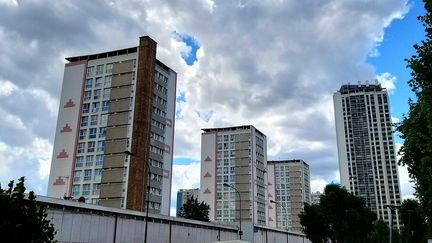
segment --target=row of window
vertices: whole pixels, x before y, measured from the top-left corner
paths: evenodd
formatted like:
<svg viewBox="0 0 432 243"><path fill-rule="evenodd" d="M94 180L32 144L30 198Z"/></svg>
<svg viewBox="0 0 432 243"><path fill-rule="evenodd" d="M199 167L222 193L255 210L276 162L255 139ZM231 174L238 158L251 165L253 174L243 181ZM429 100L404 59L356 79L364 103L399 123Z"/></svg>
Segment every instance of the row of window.
<svg viewBox="0 0 432 243"><path fill-rule="evenodd" d="M102 101L102 107L100 102L84 103L82 107L82 112L83 114L88 113L91 111L93 113L99 112L100 109L103 112L107 112L109 109L110 101Z"/></svg>
<svg viewBox="0 0 432 243"><path fill-rule="evenodd" d="M167 88L162 85L158 84L159 83L154 82L154 89L159 91L163 93L163 94L167 94Z"/></svg>
<svg viewBox="0 0 432 243"><path fill-rule="evenodd" d="M157 78L165 82L166 85L168 81L168 77L167 77L163 74L156 70L155 71L155 78Z"/></svg>
<svg viewBox="0 0 432 243"><path fill-rule="evenodd" d="M85 156L78 156L76 157L75 166L77 168L83 167L84 165L87 166L93 166L94 163L97 166L102 166L103 164L104 155L102 154L98 154L100 155L88 155L84 157Z"/></svg>
<svg viewBox="0 0 432 243"><path fill-rule="evenodd" d="M156 133L152 132L151 131L150 137L154 139L163 143L164 143L165 137Z"/></svg>
<svg viewBox="0 0 432 243"><path fill-rule="evenodd" d="M165 131L165 127L166 125L158 121L152 119L152 125L164 131Z"/></svg>
<svg viewBox="0 0 432 243"><path fill-rule="evenodd" d="M86 101L93 99L95 100L102 99L108 99L110 98L111 90L110 88L105 88L107 89L99 89L91 91L92 90L86 91L85 90L84 95L83 100Z"/></svg>
<svg viewBox="0 0 432 243"><path fill-rule="evenodd" d="M153 107L153 112L158 115L165 118L166 117L166 113L165 111L160 109L156 107Z"/></svg>
<svg viewBox="0 0 432 243"><path fill-rule="evenodd" d="M102 174L102 169L94 169L94 173L92 169L85 169L84 171L82 170L78 170L74 171L74 182L80 182L81 180L85 181L89 181L92 180L100 182Z"/></svg>
<svg viewBox="0 0 432 243"><path fill-rule="evenodd" d="M159 96L155 94L154 95L154 100L155 102L164 106L168 105L167 104L167 100L166 100Z"/></svg>
<svg viewBox="0 0 432 243"><path fill-rule="evenodd" d="M105 141L97 141L97 148L96 146L96 142L94 141L91 141L87 142L87 149L86 148L86 143L84 142L82 142L78 143L77 150L77 152L78 154L88 152L104 152L105 146Z"/></svg>
<svg viewBox="0 0 432 243"><path fill-rule="evenodd" d="M77 184L79 185L73 185L72 190L72 196L77 196L81 195L86 196L93 194L91 195L98 195L100 191L100 184L93 184L93 189L91 192L91 184L83 184L81 190L81 185Z"/></svg>
<svg viewBox="0 0 432 243"><path fill-rule="evenodd" d="M160 155L163 155L164 154L164 150L152 145L150 145L150 151Z"/></svg>
<svg viewBox="0 0 432 243"><path fill-rule="evenodd" d="M86 74L86 76L102 75L104 72L104 64L102 64L95 66L91 66L87 67ZM112 73L113 63L110 63L105 65L105 73L110 74Z"/></svg>
<svg viewBox="0 0 432 243"><path fill-rule="evenodd" d="M90 126L94 126L98 125L99 114L95 114L97 115L86 116L82 116L80 126L83 127L90 125ZM106 126L108 118L108 114L101 114L100 116L99 125L101 125ZM90 122L89 120L90 117Z"/></svg>
<svg viewBox="0 0 432 243"><path fill-rule="evenodd" d="M79 133L79 140L83 140L88 138L91 139L95 139L96 137L101 138L105 138L106 134L106 127L101 127L99 128L81 129ZM97 136L98 132L99 129L99 136ZM87 135L88 133L88 137Z"/></svg>

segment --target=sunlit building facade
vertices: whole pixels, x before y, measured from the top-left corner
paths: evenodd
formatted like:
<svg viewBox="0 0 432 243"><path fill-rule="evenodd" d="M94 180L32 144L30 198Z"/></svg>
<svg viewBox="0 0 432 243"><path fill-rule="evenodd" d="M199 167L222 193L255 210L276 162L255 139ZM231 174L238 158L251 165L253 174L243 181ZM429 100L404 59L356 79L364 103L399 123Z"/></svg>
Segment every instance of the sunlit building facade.
<svg viewBox="0 0 432 243"><path fill-rule="evenodd" d="M174 130L175 100L177 73L156 58L157 43L149 37L140 37L139 46L100 53L66 58L68 62L65 66L58 119L48 189L48 197L65 197L75 199L83 197L90 203L113 207L144 211L147 198L147 185L150 186L149 212L169 215L171 189ZM148 172L147 161L150 167L150 184L148 185ZM126 155L125 151L133 152L134 156Z"/></svg>
<svg viewBox="0 0 432 243"><path fill-rule="evenodd" d="M393 134L389 101L387 90L379 84L367 84L342 85L339 91L334 94L334 103L338 153L341 184L352 193L365 199L367 206L376 213L379 218L389 222L391 212L386 205L401 205L400 187ZM398 214L393 214L394 226L400 227Z"/></svg>

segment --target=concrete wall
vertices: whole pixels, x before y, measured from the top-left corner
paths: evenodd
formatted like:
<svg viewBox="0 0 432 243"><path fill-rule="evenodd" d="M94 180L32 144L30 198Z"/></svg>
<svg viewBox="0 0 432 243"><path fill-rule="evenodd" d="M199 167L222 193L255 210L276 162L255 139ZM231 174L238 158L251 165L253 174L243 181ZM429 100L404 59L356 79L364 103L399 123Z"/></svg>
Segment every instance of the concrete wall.
<svg viewBox="0 0 432 243"><path fill-rule="evenodd" d="M145 213L136 211L126 210L106 207L46 197L38 196L37 200L49 207L48 211L48 215L56 230L56 240L61 242L144 242L145 224ZM237 231L237 227L171 217L161 215L149 214L147 242L185 243L212 242L234 240L238 239ZM310 241L300 234L291 233L287 234L285 231L281 230L258 226L246 225L242 228L245 233L243 240L248 240L251 242L270 243L287 242L287 235L290 243L310 243Z"/></svg>

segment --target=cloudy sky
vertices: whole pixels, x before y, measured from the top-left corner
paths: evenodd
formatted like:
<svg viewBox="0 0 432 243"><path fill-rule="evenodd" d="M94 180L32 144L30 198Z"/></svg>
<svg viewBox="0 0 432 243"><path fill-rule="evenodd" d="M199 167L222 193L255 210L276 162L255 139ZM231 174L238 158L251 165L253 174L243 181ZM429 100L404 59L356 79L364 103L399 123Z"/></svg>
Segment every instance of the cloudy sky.
<svg viewBox="0 0 432 243"><path fill-rule="evenodd" d="M422 29L416 18L423 10L421 1L391 0L324 0L268 0L252 1L242 0L100 1L76 1L0 0L0 181L2 185L23 175L27 177L29 188L42 196L46 193L65 57L123 48L138 45L138 36L149 35L158 42L157 58L178 72L177 109L175 147L175 162L173 176L173 201L176 189L199 187L200 128L252 124L268 136L268 159L285 159L302 158L310 164L313 190L321 190L326 183L339 181L332 98L332 94L343 84L377 79L389 89L393 115L396 121L407 111L407 99L410 94L406 84L409 74L403 59L413 54L412 45L421 39ZM402 168L400 174L403 197L413 194L406 171Z"/></svg>

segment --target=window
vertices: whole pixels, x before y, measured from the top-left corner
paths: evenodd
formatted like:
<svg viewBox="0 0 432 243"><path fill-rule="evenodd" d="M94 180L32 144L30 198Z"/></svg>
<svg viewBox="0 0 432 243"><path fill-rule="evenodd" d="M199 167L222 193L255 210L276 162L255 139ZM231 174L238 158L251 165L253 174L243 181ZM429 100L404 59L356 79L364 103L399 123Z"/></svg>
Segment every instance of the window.
<svg viewBox="0 0 432 243"><path fill-rule="evenodd" d="M82 113L88 113L89 111L90 104L88 103L84 103L82 109Z"/></svg>
<svg viewBox="0 0 432 243"><path fill-rule="evenodd" d="M94 100L99 99L100 99L101 95L101 90L99 89L97 90L95 90L94 93L93 99L96 99Z"/></svg>
<svg viewBox="0 0 432 243"><path fill-rule="evenodd" d="M81 127L87 126L88 124L88 117L87 116L83 116L81 119Z"/></svg>
<svg viewBox="0 0 432 243"><path fill-rule="evenodd" d="M83 166L84 158L83 156L77 156L76 158L75 167L81 167Z"/></svg>
<svg viewBox="0 0 432 243"><path fill-rule="evenodd" d="M97 147L98 145L97 150L99 152L104 152L105 145L105 141L98 141Z"/></svg>
<svg viewBox="0 0 432 243"><path fill-rule="evenodd" d="M103 127L99 128L99 138L105 138L106 134L106 127Z"/></svg>
<svg viewBox="0 0 432 243"><path fill-rule="evenodd" d="M94 172L94 179L95 181L99 181L101 180L102 170L103 169L95 169Z"/></svg>
<svg viewBox="0 0 432 243"><path fill-rule="evenodd" d="M85 91L84 94L84 99L83 97L84 101L86 101L91 99L91 91Z"/></svg>
<svg viewBox="0 0 432 243"><path fill-rule="evenodd" d="M80 192L80 185L73 185L72 192L72 196L78 196Z"/></svg>
<svg viewBox="0 0 432 243"><path fill-rule="evenodd" d="M103 78L101 77L97 77L95 80L95 88L101 87L103 84Z"/></svg>
<svg viewBox="0 0 432 243"><path fill-rule="evenodd" d="M94 195L98 195L100 191L100 184L93 184L93 189L92 194Z"/></svg>
<svg viewBox="0 0 432 243"><path fill-rule="evenodd" d="M86 138L86 135L87 129L81 129L79 135L79 139L82 140Z"/></svg>
<svg viewBox="0 0 432 243"><path fill-rule="evenodd" d="M92 76L94 73L94 66L89 66L91 67L87 67L87 73L86 71L87 76Z"/></svg>
<svg viewBox="0 0 432 243"><path fill-rule="evenodd" d="M91 89L92 87L92 79L90 78L91 79L86 79L85 84L85 89Z"/></svg>
<svg viewBox="0 0 432 243"><path fill-rule="evenodd" d="M89 131L89 137L90 139L95 138L96 138L97 132L97 128L90 128Z"/></svg>
<svg viewBox="0 0 432 243"><path fill-rule="evenodd" d="M103 73L103 69L104 65L103 64L101 65L97 65L96 70L96 75L99 75Z"/></svg>
<svg viewBox="0 0 432 243"><path fill-rule="evenodd" d="M72 181L76 182L79 182L81 180L82 172L81 170L77 170L79 171L74 171L74 180Z"/></svg>
<svg viewBox="0 0 432 243"><path fill-rule="evenodd" d="M95 142L88 142L87 152L94 152L95 150Z"/></svg>
<svg viewBox="0 0 432 243"><path fill-rule="evenodd" d="M85 143L78 143L77 153L84 153L85 148L83 147L85 147Z"/></svg>
<svg viewBox="0 0 432 243"><path fill-rule="evenodd" d="M106 64L106 73L112 73L113 64L111 62L110 64Z"/></svg>
<svg viewBox="0 0 432 243"><path fill-rule="evenodd" d="M102 104L102 111L108 111L109 109L109 105L110 105L109 101L103 101Z"/></svg>
<svg viewBox="0 0 432 243"><path fill-rule="evenodd" d="M93 125L91 126L96 125L98 124L98 115L92 115L90 121L90 125Z"/></svg>
<svg viewBox="0 0 432 243"><path fill-rule="evenodd" d="M103 161L104 155L96 155L96 166L102 166L103 165Z"/></svg>
<svg viewBox="0 0 432 243"><path fill-rule="evenodd" d="M110 97L111 89L107 88L108 89L104 89L103 94L103 99L109 99Z"/></svg>
<svg viewBox="0 0 432 243"><path fill-rule="evenodd" d="M82 195L89 195L90 193L90 184L84 184L83 187L82 191Z"/></svg>
<svg viewBox="0 0 432 243"><path fill-rule="evenodd" d="M104 85L106 87L110 87L111 85L112 80L112 76L105 76L105 80Z"/></svg>
<svg viewBox="0 0 432 243"><path fill-rule="evenodd" d="M100 125L102 125L106 126L107 125L107 121L108 115L106 114L102 114L100 120Z"/></svg>
<svg viewBox="0 0 432 243"><path fill-rule="evenodd" d="M92 174L92 170L90 169L86 169L88 170L84 170L84 181L86 181L91 180Z"/></svg>
<svg viewBox="0 0 432 243"><path fill-rule="evenodd" d="M94 155L90 155L86 156L86 166L93 166L94 159Z"/></svg>
<svg viewBox="0 0 432 243"><path fill-rule="evenodd" d="M100 107L100 102L94 102L92 105L92 112L98 112Z"/></svg>

